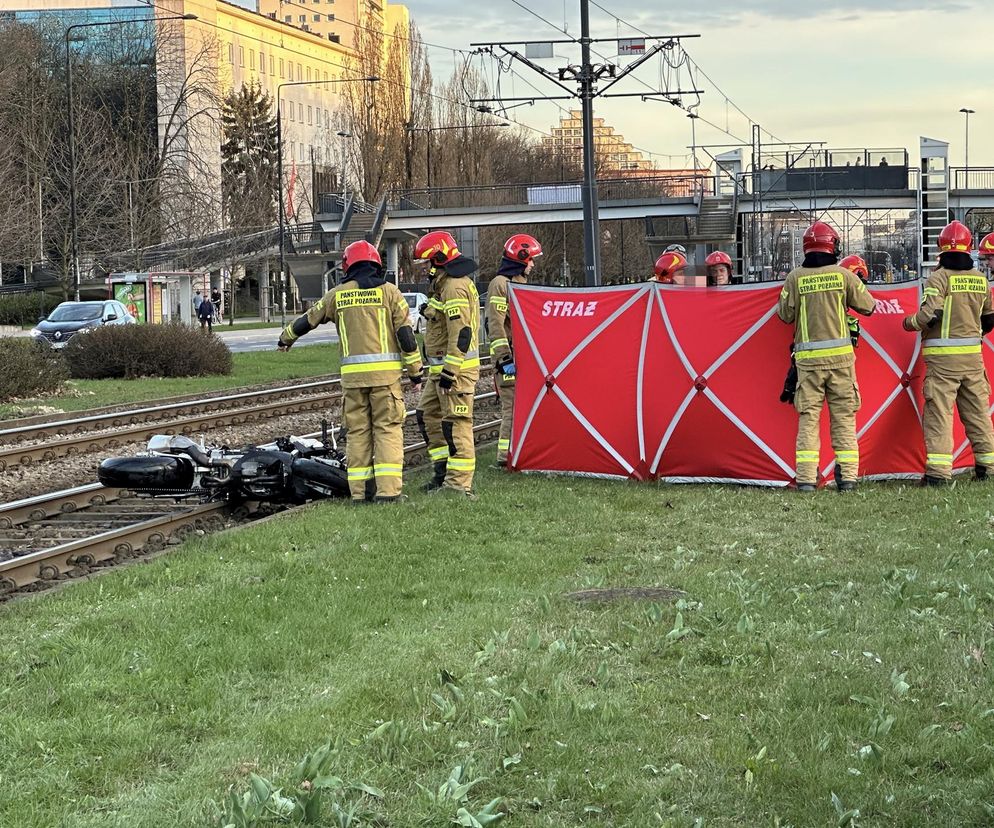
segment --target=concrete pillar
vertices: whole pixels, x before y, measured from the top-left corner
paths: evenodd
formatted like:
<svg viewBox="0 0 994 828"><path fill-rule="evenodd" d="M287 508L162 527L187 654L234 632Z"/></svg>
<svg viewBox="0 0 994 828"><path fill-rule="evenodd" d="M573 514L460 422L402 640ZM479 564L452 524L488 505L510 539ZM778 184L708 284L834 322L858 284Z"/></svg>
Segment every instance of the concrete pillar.
<svg viewBox="0 0 994 828"><path fill-rule="evenodd" d="M260 317L261 321L266 322L270 321L271 301L269 261L268 258L258 272L259 284L259 303Z"/></svg>
<svg viewBox="0 0 994 828"><path fill-rule="evenodd" d="M179 275L179 309L180 321L186 324L193 324L193 308L192 301L193 293L192 280L189 275Z"/></svg>
<svg viewBox="0 0 994 828"><path fill-rule="evenodd" d="M399 242L395 239L389 239L386 243L386 269L388 274L393 273L392 279L394 283L399 285Z"/></svg>

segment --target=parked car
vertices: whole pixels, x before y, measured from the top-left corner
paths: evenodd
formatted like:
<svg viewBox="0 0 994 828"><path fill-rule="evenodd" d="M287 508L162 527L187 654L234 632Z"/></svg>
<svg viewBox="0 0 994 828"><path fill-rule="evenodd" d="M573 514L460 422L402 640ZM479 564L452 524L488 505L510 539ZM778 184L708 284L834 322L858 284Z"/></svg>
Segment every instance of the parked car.
<svg viewBox="0 0 994 828"><path fill-rule="evenodd" d="M31 335L36 341L43 342L54 348L63 348L74 335L105 325L136 324L136 320L127 310L123 304L115 300L104 301L64 302L60 304L45 318L39 321L36 327L31 330Z"/></svg>
<svg viewBox="0 0 994 828"><path fill-rule="evenodd" d="M409 306L409 316L411 326L417 334L424 334L426 327L426 320L420 315L419 308L429 300L426 294L416 292L402 294Z"/></svg>

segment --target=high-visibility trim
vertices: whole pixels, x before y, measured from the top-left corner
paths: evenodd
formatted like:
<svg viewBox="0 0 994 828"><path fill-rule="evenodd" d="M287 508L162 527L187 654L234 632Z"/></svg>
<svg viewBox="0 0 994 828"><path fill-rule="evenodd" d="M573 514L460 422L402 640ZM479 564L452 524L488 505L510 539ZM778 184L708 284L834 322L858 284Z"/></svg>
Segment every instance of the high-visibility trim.
<svg viewBox="0 0 994 828"><path fill-rule="evenodd" d="M927 465L936 466L951 466L953 461L953 454L927 454L926 459Z"/></svg>
<svg viewBox="0 0 994 828"><path fill-rule="evenodd" d="M403 361L405 365L410 365L415 364L421 361L421 357L419 353L414 352L412 353L403 355Z"/></svg>
<svg viewBox="0 0 994 828"><path fill-rule="evenodd" d="M382 371L395 370L400 371L402 367L401 361L398 359L393 361L371 362L367 362L351 365L342 365L341 370L342 375Z"/></svg>
<svg viewBox="0 0 994 828"><path fill-rule="evenodd" d="M940 293L938 289L933 287L925 287L922 293L926 296L936 296Z"/></svg>
<svg viewBox="0 0 994 828"><path fill-rule="evenodd" d="M806 297L802 295L800 298L800 308L799 319L801 331L801 341L807 341L808 337L807 305L807 301Z"/></svg>
<svg viewBox="0 0 994 828"><path fill-rule="evenodd" d="M503 347L509 347L509 340L506 338L498 338L491 341L490 350L492 355L496 349Z"/></svg>
<svg viewBox="0 0 994 828"><path fill-rule="evenodd" d="M853 348L850 340L846 346L839 347L797 352L795 354L795 360L800 361L818 358L835 356L853 353Z"/></svg>
<svg viewBox="0 0 994 828"><path fill-rule="evenodd" d="M375 477L402 477L403 466L400 464L374 464L373 470Z"/></svg>
<svg viewBox="0 0 994 828"><path fill-rule="evenodd" d="M955 346L934 346L930 345L922 348L923 355L950 355L977 354L981 353L982 346L978 343L977 345Z"/></svg>
<svg viewBox="0 0 994 828"><path fill-rule="evenodd" d="M295 341L300 337L296 334L293 329L293 323L289 323L286 327L282 332L282 338L287 342L291 343Z"/></svg>
<svg viewBox="0 0 994 828"><path fill-rule="evenodd" d="M445 308L445 303L433 297L430 298L428 303L430 307L436 309L441 310Z"/></svg>
<svg viewBox="0 0 994 828"><path fill-rule="evenodd" d="M808 463L817 463L819 459L819 451L796 451L795 460L797 464Z"/></svg>
<svg viewBox="0 0 994 828"><path fill-rule="evenodd" d="M846 336L849 329L848 319L850 318L846 312L846 307L843 294L840 294L838 298L838 310L840 326L840 336Z"/></svg>
<svg viewBox="0 0 994 828"><path fill-rule="evenodd" d="M994 464L994 453L984 453L980 454L975 454L975 460L977 464L985 465L989 465Z"/></svg>
<svg viewBox="0 0 994 828"><path fill-rule="evenodd" d="M446 355L444 359L444 364L459 367L461 367L463 362L463 357L456 355Z"/></svg>
<svg viewBox="0 0 994 828"><path fill-rule="evenodd" d="M377 310L380 345L381 352L386 352L389 346L388 345L386 319L386 308L380 308Z"/></svg>
<svg viewBox="0 0 994 828"><path fill-rule="evenodd" d="M465 369L472 368L480 366L480 361L478 357L463 359L461 365L461 369Z"/></svg>
<svg viewBox="0 0 994 828"><path fill-rule="evenodd" d="M373 467L361 467L349 468L347 476L349 481L362 481L372 479L374 475Z"/></svg>
<svg viewBox="0 0 994 828"><path fill-rule="evenodd" d="M341 365L349 365L370 363L384 361L395 361L399 363L401 359L401 355L396 353L380 353L376 354L366 354L352 355L342 358Z"/></svg>
<svg viewBox="0 0 994 828"><path fill-rule="evenodd" d="M431 448L429 450L429 456L432 461L437 462L442 460L446 460L449 456L449 450L447 446L441 446L443 447Z"/></svg>
<svg viewBox="0 0 994 828"><path fill-rule="evenodd" d="M441 364L436 365L432 364L428 366L429 375L434 375L442 373L443 367Z"/></svg>
<svg viewBox="0 0 994 828"><path fill-rule="evenodd" d="M475 458L459 458L450 456L447 461L447 465L448 469L458 471L474 471L476 466L476 462Z"/></svg>
<svg viewBox="0 0 994 828"><path fill-rule="evenodd" d="M859 461L859 454L858 450L853 450L851 451L840 451L836 452L836 461L842 463L854 463Z"/></svg>
<svg viewBox="0 0 994 828"><path fill-rule="evenodd" d="M338 331L341 344L341 354L343 359L349 355L349 344L344 315L338 317L336 325Z"/></svg>
<svg viewBox="0 0 994 828"><path fill-rule="evenodd" d="M839 347L846 345L851 345L851 340L847 337L829 340L822 340L807 342L803 342L795 344L795 353L800 352Z"/></svg>
<svg viewBox="0 0 994 828"><path fill-rule="evenodd" d="M981 345L983 341L981 337L963 337L959 338L940 338L924 340L923 344L928 347L959 347L966 346Z"/></svg>
<svg viewBox="0 0 994 828"><path fill-rule="evenodd" d="M432 365L439 365L439 366L443 364L443 358L436 356L427 356L427 364Z"/></svg>
<svg viewBox="0 0 994 828"><path fill-rule="evenodd" d="M944 309L941 327L941 338L947 338L949 337L952 312L952 295L946 295L944 302Z"/></svg>
<svg viewBox="0 0 994 828"><path fill-rule="evenodd" d="M510 443L510 439L499 439L497 447L498 447L498 451L503 451L505 452L509 450Z"/></svg>
<svg viewBox="0 0 994 828"><path fill-rule="evenodd" d="M469 299L456 298L454 299L450 299L444 302L444 307L446 310L453 307L469 307Z"/></svg>

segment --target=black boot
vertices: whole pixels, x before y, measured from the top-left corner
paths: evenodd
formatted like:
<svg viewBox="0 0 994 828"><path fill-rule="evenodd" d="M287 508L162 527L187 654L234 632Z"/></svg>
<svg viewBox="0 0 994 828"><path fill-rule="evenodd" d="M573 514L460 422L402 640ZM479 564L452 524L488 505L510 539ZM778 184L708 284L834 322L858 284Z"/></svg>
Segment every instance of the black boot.
<svg viewBox="0 0 994 828"><path fill-rule="evenodd" d="M987 466L975 465L975 479L979 481L984 481L988 479L988 471Z"/></svg>
<svg viewBox="0 0 994 828"><path fill-rule="evenodd" d="M857 487L856 481L840 481L838 484L837 489L839 493L847 493L854 492Z"/></svg>
<svg viewBox="0 0 994 828"><path fill-rule="evenodd" d="M422 486L422 490L426 492L434 491L443 485L447 469L447 461L443 460L434 463L434 475L432 479Z"/></svg>
<svg viewBox="0 0 994 828"><path fill-rule="evenodd" d="M926 474L922 481L922 485L926 487L941 487L947 485L948 481L943 478L929 475Z"/></svg>
<svg viewBox="0 0 994 828"><path fill-rule="evenodd" d="M813 484L806 483L797 484L797 492L802 493L810 493L816 491L816 486Z"/></svg>

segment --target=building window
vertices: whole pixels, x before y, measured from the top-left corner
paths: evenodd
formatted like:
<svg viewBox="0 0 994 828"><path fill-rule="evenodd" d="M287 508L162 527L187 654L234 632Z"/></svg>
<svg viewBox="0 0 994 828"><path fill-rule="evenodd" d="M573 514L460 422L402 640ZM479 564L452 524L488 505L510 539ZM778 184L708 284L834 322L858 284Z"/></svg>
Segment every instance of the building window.
<svg viewBox="0 0 994 828"><path fill-rule="evenodd" d="M295 112L294 107L292 101L288 108L289 120L294 122L295 118Z"/></svg>
<svg viewBox="0 0 994 828"><path fill-rule="evenodd" d="M312 106L308 105L307 108L307 121L308 125L313 125L312 114Z"/></svg>
<svg viewBox="0 0 994 828"><path fill-rule="evenodd" d="M329 14L328 13L327 18L329 22L334 22L335 20L335 14Z"/></svg>
<svg viewBox="0 0 994 828"><path fill-rule="evenodd" d="M281 79L285 78L284 69L284 63L283 59L279 59L279 74Z"/></svg>
<svg viewBox="0 0 994 828"><path fill-rule="evenodd" d="M297 20L301 23L306 23L307 19L306 15L299 15Z"/></svg>
<svg viewBox="0 0 994 828"><path fill-rule="evenodd" d="M313 14L313 21L316 22L321 22L322 18L320 14Z"/></svg>
<svg viewBox="0 0 994 828"><path fill-rule="evenodd" d="M286 23L292 23L292 15L286 15L284 19Z"/></svg>
<svg viewBox="0 0 994 828"><path fill-rule="evenodd" d="M336 34L329 34L328 37L329 41L330 41L337 44L340 43L340 36Z"/></svg>
<svg viewBox="0 0 994 828"><path fill-rule="evenodd" d="M298 158L300 162L305 162L305 156L304 147L303 143L299 143L299 153Z"/></svg>
<svg viewBox="0 0 994 828"><path fill-rule="evenodd" d="M244 47L239 46L239 66L244 67Z"/></svg>
<svg viewBox="0 0 994 828"><path fill-rule="evenodd" d="M229 64L234 65L234 45L230 42L228 45L228 58Z"/></svg>
<svg viewBox="0 0 994 828"><path fill-rule="evenodd" d="M298 63L297 66L297 76L298 80L303 80L304 76L302 67L300 63Z"/></svg>
<svg viewBox="0 0 994 828"><path fill-rule="evenodd" d="M260 50L259 57L259 68L260 74L265 74L266 69L265 60L265 54Z"/></svg>
<svg viewBox="0 0 994 828"><path fill-rule="evenodd" d="M289 61L287 62L288 76L288 80L294 80L293 71L293 63Z"/></svg>
<svg viewBox="0 0 994 828"><path fill-rule="evenodd" d="M306 74L308 83L312 80L312 75L311 68L307 66Z"/></svg>
<svg viewBox="0 0 994 828"><path fill-rule="evenodd" d="M250 67L253 71L255 68L255 52L252 48L249 51Z"/></svg>
<svg viewBox="0 0 994 828"><path fill-rule="evenodd" d="M303 123L304 117L303 111L304 112L302 103L298 103L298 108L299 120L302 124Z"/></svg>
<svg viewBox="0 0 994 828"><path fill-rule="evenodd" d="M325 128L330 128L330 119L329 112L326 108L324 111L324 122Z"/></svg>

